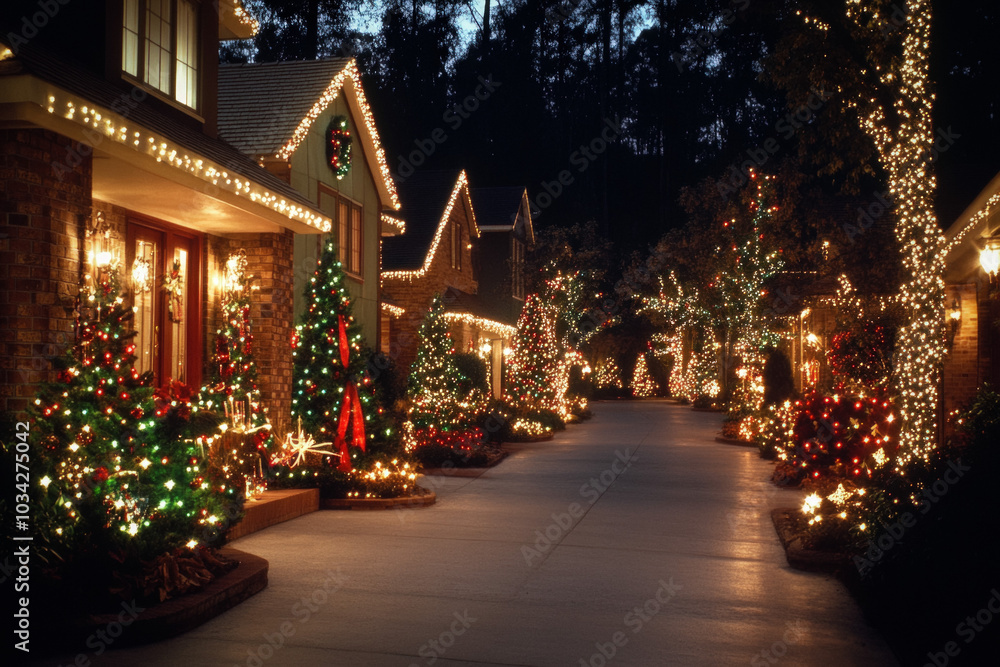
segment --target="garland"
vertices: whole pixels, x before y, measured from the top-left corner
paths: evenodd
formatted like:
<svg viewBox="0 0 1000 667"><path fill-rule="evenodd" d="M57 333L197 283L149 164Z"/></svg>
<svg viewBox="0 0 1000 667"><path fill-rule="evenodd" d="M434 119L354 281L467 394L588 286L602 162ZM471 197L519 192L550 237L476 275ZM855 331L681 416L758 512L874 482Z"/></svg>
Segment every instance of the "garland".
<svg viewBox="0 0 1000 667"><path fill-rule="evenodd" d="M351 134L348 128L348 121L346 117L341 115L332 117L326 133L327 162L339 181L345 177L351 168Z"/></svg>

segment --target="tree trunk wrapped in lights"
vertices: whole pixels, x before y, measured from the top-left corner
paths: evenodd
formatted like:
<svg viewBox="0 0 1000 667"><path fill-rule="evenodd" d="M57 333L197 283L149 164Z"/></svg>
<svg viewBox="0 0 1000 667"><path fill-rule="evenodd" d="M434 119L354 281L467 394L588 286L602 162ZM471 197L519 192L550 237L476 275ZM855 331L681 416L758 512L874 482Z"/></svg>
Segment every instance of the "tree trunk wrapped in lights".
<svg viewBox="0 0 1000 667"><path fill-rule="evenodd" d="M932 172L934 132L931 114L933 96L929 89L929 53L931 26L931 0L909 0L905 2L906 20L887 36L883 26L891 25L893 5L878 2L869 7L857 0L847 1L847 15L860 30L877 34L872 38L901 43L902 55L892 60L894 66L886 67L879 51L869 52L869 66L877 71L885 103L879 104L876 94L856 103L861 127L873 139L881 163L888 175L889 197L895 204L895 232L902 251L904 278L898 296L909 317L899 330L894 357L894 387L901 419L899 466L918 458L926 459L938 440L938 381L945 348L944 321L944 240L934 213L935 178Z"/></svg>

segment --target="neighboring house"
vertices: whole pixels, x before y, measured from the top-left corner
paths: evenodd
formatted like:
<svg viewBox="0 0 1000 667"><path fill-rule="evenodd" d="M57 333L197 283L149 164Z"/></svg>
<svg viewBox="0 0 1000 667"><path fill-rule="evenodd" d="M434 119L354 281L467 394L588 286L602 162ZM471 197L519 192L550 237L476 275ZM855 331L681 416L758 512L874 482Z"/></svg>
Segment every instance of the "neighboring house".
<svg viewBox="0 0 1000 667"><path fill-rule="evenodd" d="M367 343L374 348L378 342L379 306L380 238L403 232L402 221L390 214L399 208L399 201L354 59L342 59L254 64L222 64L219 73L219 134L313 202L314 206L333 221L332 237L338 248L339 258L348 276L347 286L354 298L353 313L363 330ZM305 310L304 289L312 275L325 238L311 234L296 235L294 270L296 321ZM340 139L345 129L350 139L350 159L331 167L332 142Z"/></svg>
<svg viewBox="0 0 1000 667"><path fill-rule="evenodd" d="M456 351L476 352L488 362L493 393L500 394L504 352L513 334L513 327L497 321L487 311L477 293L479 286L473 260L474 245L480 237L466 173L454 171L420 170L400 185L401 215L406 221L407 229L405 235L384 240L382 284L384 298L381 349L394 359L401 372L405 374L415 358L418 343L417 330L435 295L443 295Z"/></svg>
<svg viewBox="0 0 1000 667"><path fill-rule="evenodd" d="M481 237L476 246L475 257L478 281L478 294L487 312L499 321L515 326L524 304L525 294L525 254L533 246L535 241L530 203L526 189L522 187L494 187L490 188L474 188L471 193Z"/></svg>
<svg viewBox="0 0 1000 667"><path fill-rule="evenodd" d="M39 10L35 2L5 2L0 19L0 135L4 148L0 161L0 255L4 280L0 295L0 356L3 360L2 409L22 415L39 382L51 378L49 359L63 352L74 339L74 304L81 280L103 264L119 262L128 299L136 312L138 368L153 371L160 385L174 378L196 387L209 375L226 261L233 252L247 251L250 272L258 277L252 316L263 399L280 434L291 407L292 258L295 233L318 235L332 229L332 220L316 203L217 137L218 40L251 37L255 24L232 0L222 2L111 0L106 2L53 4L57 11L26 40L21 20ZM168 295L161 280L177 265L180 294Z"/></svg>
<svg viewBox="0 0 1000 667"><path fill-rule="evenodd" d="M942 386L943 409L945 416L968 401L985 382L996 388L1000 385L1000 295L994 263L992 276L985 271L982 250L989 248L995 261L1000 254L1000 175L997 175L949 228L945 235L949 247L945 260L946 301L948 353L945 359Z"/></svg>

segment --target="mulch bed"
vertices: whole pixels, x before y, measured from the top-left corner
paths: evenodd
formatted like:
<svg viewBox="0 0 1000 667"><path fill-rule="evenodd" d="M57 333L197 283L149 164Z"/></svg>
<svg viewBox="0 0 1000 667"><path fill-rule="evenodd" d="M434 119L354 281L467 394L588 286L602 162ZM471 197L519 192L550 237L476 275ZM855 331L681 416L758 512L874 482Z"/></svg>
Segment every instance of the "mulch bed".
<svg viewBox="0 0 1000 667"><path fill-rule="evenodd" d="M771 515L776 531L785 551L788 564L793 568L806 571L835 574L841 571L845 565L849 563L849 557L847 553L815 550L804 546L802 537L803 533L799 518L800 512L795 508L779 508L772 510Z"/></svg>

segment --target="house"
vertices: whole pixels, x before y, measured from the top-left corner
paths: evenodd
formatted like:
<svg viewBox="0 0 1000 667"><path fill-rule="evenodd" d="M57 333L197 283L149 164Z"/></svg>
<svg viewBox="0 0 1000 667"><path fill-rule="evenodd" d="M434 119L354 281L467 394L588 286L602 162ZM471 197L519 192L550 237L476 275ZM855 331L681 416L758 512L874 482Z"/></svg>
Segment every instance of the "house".
<svg viewBox="0 0 1000 667"><path fill-rule="evenodd" d="M293 301L293 246L296 234L318 235L332 230L332 219L310 198L218 137L218 41L251 37L256 24L234 0L212 3L183 0L158 5L137 0L108 0L94 3L55 3L44 21L31 19L39 9L34 2L8 2L0 12L0 138L4 146L0 161L0 255L5 279L0 294L0 352L3 361L2 408L22 415L38 382L51 378L50 360L74 341L74 302L82 279L104 265L119 264L135 318L138 368L152 371L161 385L172 379L197 387L205 376L220 318L220 302L226 259L245 250L259 289L252 313L262 397L279 432L290 409L292 360L289 346ZM166 291L162 278L174 273L176 290Z"/></svg>
<svg viewBox="0 0 1000 667"><path fill-rule="evenodd" d="M482 240L465 171L420 170L400 185L401 215L406 221L406 234L383 241L382 287L384 298L381 350L393 358L400 370L408 369L415 358L418 341L417 330L435 295L442 295L456 351L478 353L488 364L493 393L499 394L502 388L503 356L515 331L513 326L496 320L485 306L478 292L480 284L473 259L475 244Z"/></svg>
<svg viewBox="0 0 1000 667"><path fill-rule="evenodd" d="M1000 303L997 278L997 261L1000 256L1000 173L984 189L945 233L947 247L945 275L948 352L944 361L941 393L945 415L965 404L985 382L995 387L1000 386Z"/></svg>
<svg viewBox="0 0 1000 667"><path fill-rule="evenodd" d="M219 135L311 201L314 207L333 221L332 237L336 244L353 301L353 315L361 325L367 342L373 349L378 342L379 301L380 239L403 232L403 223L395 213L400 204L354 59L337 58L324 60L252 64L222 64L219 71ZM305 310L304 291L326 239L323 235L305 233L295 234L294 275L294 314L296 322Z"/></svg>
<svg viewBox="0 0 1000 667"><path fill-rule="evenodd" d="M476 246L475 260L477 267L478 293L484 305L494 318L501 322L515 326L524 304L525 294L525 253L533 246L535 241L530 201L526 189L522 187L492 187L488 188L474 188L471 193L481 237Z"/></svg>

